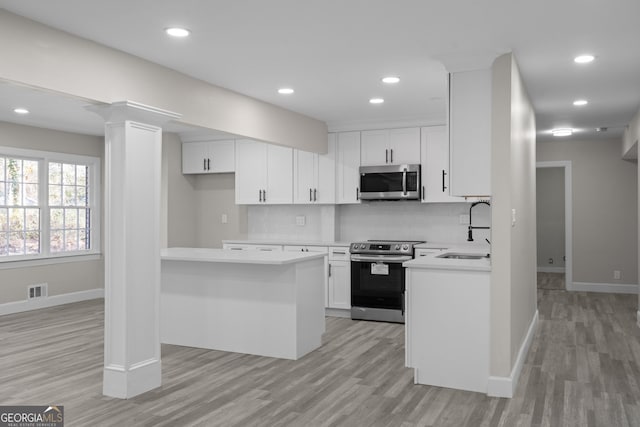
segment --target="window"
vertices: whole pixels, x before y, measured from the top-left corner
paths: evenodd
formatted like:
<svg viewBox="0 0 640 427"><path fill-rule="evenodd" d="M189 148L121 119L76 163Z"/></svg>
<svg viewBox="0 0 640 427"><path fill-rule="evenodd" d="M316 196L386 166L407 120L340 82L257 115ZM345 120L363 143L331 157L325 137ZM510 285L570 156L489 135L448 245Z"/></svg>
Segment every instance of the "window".
<svg viewBox="0 0 640 427"><path fill-rule="evenodd" d="M47 258L61 256L80 255L99 252L99 208L99 159L91 157L77 156L0 147L0 262L22 259Z"/></svg>

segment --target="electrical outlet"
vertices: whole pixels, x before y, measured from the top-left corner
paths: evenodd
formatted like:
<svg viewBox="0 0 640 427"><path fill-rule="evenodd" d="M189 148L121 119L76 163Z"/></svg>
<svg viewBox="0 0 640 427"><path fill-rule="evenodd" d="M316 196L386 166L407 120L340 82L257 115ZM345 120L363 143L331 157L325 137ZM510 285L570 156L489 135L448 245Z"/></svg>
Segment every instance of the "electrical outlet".
<svg viewBox="0 0 640 427"><path fill-rule="evenodd" d="M469 225L470 223L470 216L467 214L463 214L459 215L459 224L462 225Z"/></svg>
<svg viewBox="0 0 640 427"><path fill-rule="evenodd" d="M306 217L303 215L300 215L296 216L296 225L299 226L304 226L306 222Z"/></svg>
<svg viewBox="0 0 640 427"><path fill-rule="evenodd" d="M228 218L227 214L222 214L221 217L221 223L223 224L227 224L228 220Z"/></svg>
<svg viewBox="0 0 640 427"><path fill-rule="evenodd" d="M614 280L620 280L621 278L621 271L619 270L614 270L613 272L613 276Z"/></svg>
<svg viewBox="0 0 640 427"><path fill-rule="evenodd" d="M548 261L549 264L553 264L554 262L553 258L549 258Z"/></svg>

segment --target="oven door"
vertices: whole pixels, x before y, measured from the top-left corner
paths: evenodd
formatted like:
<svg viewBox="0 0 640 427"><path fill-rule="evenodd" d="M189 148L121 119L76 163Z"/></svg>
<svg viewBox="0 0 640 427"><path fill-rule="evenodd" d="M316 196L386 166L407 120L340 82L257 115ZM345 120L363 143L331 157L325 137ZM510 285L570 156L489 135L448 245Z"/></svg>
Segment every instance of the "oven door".
<svg viewBox="0 0 640 427"><path fill-rule="evenodd" d="M381 255L363 255L353 254L351 258L351 290L352 318L368 320L375 320L403 322L404 318L405 269L401 264L413 258L409 256Z"/></svg>

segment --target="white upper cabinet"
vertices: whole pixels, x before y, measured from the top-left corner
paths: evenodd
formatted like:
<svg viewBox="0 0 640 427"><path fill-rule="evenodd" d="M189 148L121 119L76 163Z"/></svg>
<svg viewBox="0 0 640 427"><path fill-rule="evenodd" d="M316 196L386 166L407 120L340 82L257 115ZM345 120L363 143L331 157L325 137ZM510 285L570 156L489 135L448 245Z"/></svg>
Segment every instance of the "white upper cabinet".
<svg viewBox="0 0 640 427"><path fill-rule="evenodd" d="M449 189L449 141L446 126L421 127L421 147L422 197L422 202L463 202L464 198L451 196Z"/></svg>
<svg viewBox="0 0 640 427"><path fill-rule="evenodd" d="M192 142L186 142L182 144L182 170L183 174L196 174L219 173L234 172L235 168L235 153L233 140L222 140L218 141Z"/></svg>
<svg viewBox="0 0 640 427"><path fill-rule="evenodd" d="M361 131L361 166L373 166L399 164L417 164L420 160L420 128L401 128L399 129L389 129L365 131Z"/></svg>
<svg viewBox="0 0 640 427"><path fill-rule="evenodd" d="M451 194L457 196L491 196L491 182L490 171L491 159L492 81L491 69L483 69L450 74L449 119L451 167L450 175Z"/></svg>
<svg viewBox="0 0 640 427"><path fill-rule="evenodd" d="M292 194L293 172L292 149L250 140L236 140L236 178L235 186L236 204L290 204L293 200Z"/></svg>
<svg viewBox="0 0 640 427"><path fill-rule="evenodd" d="M333 135L336 139L336 157L335 161L336 181L336 204L360 203L359 196L359 172L361 152L360 151L360 132L341 132Z"/></svg>
<svg viewBox="0 0 640 427"><path fill-rule="evenodd" d="M335 151L336 141L335 134L329 134L327 154L319 154L296 150L293 151L294 160L293 201L297 204L307 204L318 203L331 204L335 203Z"/></svg>

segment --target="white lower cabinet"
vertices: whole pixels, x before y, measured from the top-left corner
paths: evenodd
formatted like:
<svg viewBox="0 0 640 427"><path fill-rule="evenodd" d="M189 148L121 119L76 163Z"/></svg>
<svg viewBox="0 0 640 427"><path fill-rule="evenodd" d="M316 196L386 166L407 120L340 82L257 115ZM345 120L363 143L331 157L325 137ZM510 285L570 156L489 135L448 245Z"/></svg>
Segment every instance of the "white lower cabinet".
<svg viewBox="0 0 640 427"><path fill-rule="evenodd" d="M264 244L238 244L226 243L222 245L224 250L248 250L271 251L282 251L284 247L280 245Z"/></svg>
<svg viewBox="0 0 640 427"><path fill-rule="evenodd" d="M415 369L414 383L486 393L488 389L489 369L489 328L490 318L489 303L490 271L473 271L417 268L406 268L406 310L405 341L406 366Z"/></svg>
<svg viewBox="0 0 640 427"><path fill-rule="evenodd" d="M329 247L329 267L328 290L328 308L347 309L351 309L351 294L350 289L351 273L349 252L346 247Z"/></svg>

